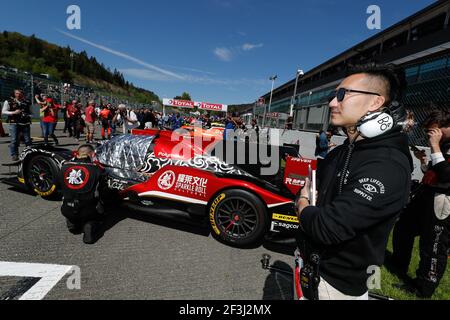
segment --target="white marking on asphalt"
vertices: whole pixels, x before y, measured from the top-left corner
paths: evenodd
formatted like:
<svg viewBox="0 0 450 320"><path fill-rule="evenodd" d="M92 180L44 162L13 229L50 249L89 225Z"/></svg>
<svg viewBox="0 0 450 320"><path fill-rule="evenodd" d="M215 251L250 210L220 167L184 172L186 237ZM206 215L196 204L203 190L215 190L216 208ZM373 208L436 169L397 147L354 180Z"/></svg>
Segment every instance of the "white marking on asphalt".
<svg viewBox="0 0 450 320"><path fill-rule="evenodd" d="M8 262L0 262L0 277L25 277L40 278L40 280L31 288L21 296L19 300L42 300L63 277L72 270L73 266L69 266L45 264L18 263Z"/></svg>

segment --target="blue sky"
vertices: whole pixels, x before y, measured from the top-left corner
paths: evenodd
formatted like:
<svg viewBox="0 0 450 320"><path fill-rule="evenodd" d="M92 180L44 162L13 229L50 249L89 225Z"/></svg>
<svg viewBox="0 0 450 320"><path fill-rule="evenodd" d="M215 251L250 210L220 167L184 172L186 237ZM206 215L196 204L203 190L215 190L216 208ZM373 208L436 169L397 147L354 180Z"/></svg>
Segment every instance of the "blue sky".
<svg viewBox="0 0 450 320"><path fill-rule="evenodd" d="M381 8L382 30L418 11L434 2L430 0L296 0L275 1L259 0L167 0L163 1L133 0L124 1L86 0L16 0L7 2L7 14L3 14L0 20L0 30L16 31L28 35L34 34L41 39L64 46L69 45L76 51L85 50L109 67L121 70L127 79L136 85L153 91L161 97L171 98L185 91L189 92L195 100L229 104L252 102L271 89L270 75L278 75L277 85L293 79L298 68L307 71L339 53L381 31L367 29L366 22L369 16L366 11L370 5L377 5ZM66 8L73 3L81 8L81 30L68 30L66 26Z"/></svg>

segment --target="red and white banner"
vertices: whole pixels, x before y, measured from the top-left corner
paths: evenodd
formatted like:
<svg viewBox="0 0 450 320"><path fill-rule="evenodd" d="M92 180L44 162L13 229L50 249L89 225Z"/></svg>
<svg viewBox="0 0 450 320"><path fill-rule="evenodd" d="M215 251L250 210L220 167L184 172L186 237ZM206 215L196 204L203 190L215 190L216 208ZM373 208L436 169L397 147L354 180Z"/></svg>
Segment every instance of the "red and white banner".
<svg viewBox="0 0 450 320"><path fill-rule="evenodd" d="M215 111L226 112L228 111L228 105L218 104L206 103L202 102L200 106L200 109L211 111Z"/></svg>
<svg viewBox="0 0 450 320"><path fill-rule="evenodd" d="M186 108L193 109L197 104L193 101L180 100L172 99L163 99L163 103L166 107L167 106L182 108Z"/></svg>
<svg viewBox="0 0 450 320"><path fill-rule="evenodd" d="M203 102L198 102L181 100L171 99L163 99L163 104L166 106L181 108L186 108L193 109L194 107L198 107L199 109L211 111L226 112L228 111L228 105L218 104L209 103Z"/></svg>

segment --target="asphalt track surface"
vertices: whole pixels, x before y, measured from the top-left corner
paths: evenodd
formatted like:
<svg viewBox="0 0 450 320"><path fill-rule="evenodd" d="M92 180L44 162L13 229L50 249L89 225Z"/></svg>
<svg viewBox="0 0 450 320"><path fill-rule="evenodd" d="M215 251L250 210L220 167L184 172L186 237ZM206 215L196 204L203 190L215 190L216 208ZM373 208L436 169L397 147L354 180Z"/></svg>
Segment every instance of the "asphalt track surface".
<svg viewBox="0 0 450 320"><path fill-rule="evenodd" d="M285 243L266 241L257 248L239 249L226 246L212 237L207 226L201 226L189 220L158 215L145 215L121 208L114 210L105 235L94 245L83 245L82 236L72 235L67 231L64 218L60 214L61 202L47 201L0 183L0 299L20 299L27 290L34 287L36 299L76 299L89 300L93 299L206 300L288 300L292 299L292 279L284 274L269 272L262 269L260 261L263 253L272 255L272 264L285 269L292 267L294 246L293 241ZM63 124L59 123L56 133L62 146L74 150L80 143L62 133ZM10 139L0 137L0 163L10 162L8 146ZM32 124L32 137L41 136L39 124ZM11 177L8 167L1 166L0 178ZM80 288L77 288L77 272L66 272L68 267L80 271ZM67 282L75 284L75 288L68 288ZM49 281L44 283L38 281L45 278ZM10 263L27 263L22 265ZM38 266L29 264L43 264Z"/></svg>

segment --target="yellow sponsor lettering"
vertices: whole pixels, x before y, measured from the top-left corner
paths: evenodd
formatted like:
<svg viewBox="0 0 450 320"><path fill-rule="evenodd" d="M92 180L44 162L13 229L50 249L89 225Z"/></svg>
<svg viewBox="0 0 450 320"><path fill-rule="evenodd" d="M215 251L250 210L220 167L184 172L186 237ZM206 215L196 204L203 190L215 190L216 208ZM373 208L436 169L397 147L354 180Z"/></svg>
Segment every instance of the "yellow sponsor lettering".
<svg viewBox="0 0 450 320"><path fill-rule="evenodd" d="M210 221L212 228L217 235L220 235L220 231L217 226L215 222L215 211L217 207L218 204L226 197L225 194L222 194L216 198L212 204L210 210Z"/></svg>
<svg viewBox="0 0 450 320"><path fill-rule="evenodd" d="M49 191L45 192L40 192L40 191L36 189L34 190L39 196L44 197L51 196L49 195L53 194L56 189L56 185L53 185Z"/></svg>
<svg viewBox="0 0 450 320"><path fill-rule="evenodd" d="M25 184L25 179L23 178L18 178L18 180L21 184Z"/></svg>
<svg viewBox="0 0 450 320"><path fill-rule="evenodd" d="M275 220L288 222L295 223L299 224L299 220L298 217L294 216L283 215L279 214L273 214L272 219Z"/></svg>

